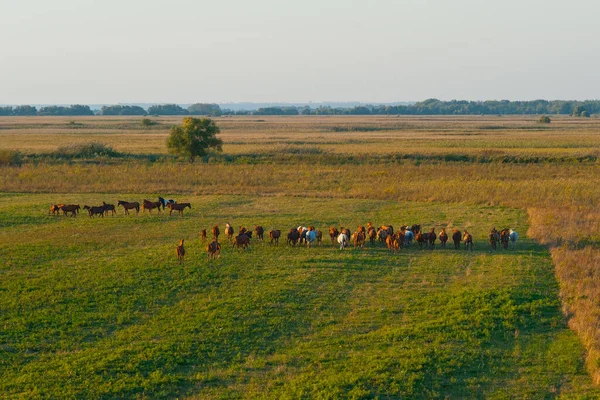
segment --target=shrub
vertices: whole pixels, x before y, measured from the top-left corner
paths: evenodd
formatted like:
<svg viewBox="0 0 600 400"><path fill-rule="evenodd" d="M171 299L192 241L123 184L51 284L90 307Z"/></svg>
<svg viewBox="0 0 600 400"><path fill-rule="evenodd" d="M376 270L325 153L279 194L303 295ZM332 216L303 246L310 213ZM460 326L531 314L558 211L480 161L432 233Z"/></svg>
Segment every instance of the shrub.
<svg viewBox="0 0 600 400"><path fill-rule="evenodd" d="M141 121L141 125L144 127L150 127L158 124L158 123L148 118L143 118Z"/></svg>
<svg viewBox="0 0 600 400"><path fill-rule="evenodd" d="M118 156L118 153L111 147L99 142L89 142L87 143L73 144L59 148L55 153L55 156L69 158L83 158L106 157L113 157Z"/></svg>
<svg viewBox="0 0 600 400"><path fill-rule="evenodd" d="M541 115L537 121L538 123L542 123L547 124L551 123L551 119L547 116L546 115Z"/></svg>
<svg viewBox="0 0 600 400"><path fill-rule="evenodd" d="M16 165L20 166L21 165L23 160L23 156L20 152L12 150L0 150L0 165Z"/></svg>

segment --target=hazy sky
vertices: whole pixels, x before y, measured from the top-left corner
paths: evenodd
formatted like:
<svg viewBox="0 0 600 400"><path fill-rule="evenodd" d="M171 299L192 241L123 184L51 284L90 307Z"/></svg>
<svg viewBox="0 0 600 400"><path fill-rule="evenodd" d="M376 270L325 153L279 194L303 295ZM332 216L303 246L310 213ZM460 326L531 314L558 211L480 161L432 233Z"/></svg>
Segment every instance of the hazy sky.
<svg viewBox="0 0 600 400"><path fill-rule="evenodd" d="M143 0L0 0L0 104L156 102L343 101L383 102L417 100L429 98L481 100L486 99L600 99L600 0L582 0L575 2L552 0L382 0L361 1L343 0L295 1L277 0Z"/></svg>

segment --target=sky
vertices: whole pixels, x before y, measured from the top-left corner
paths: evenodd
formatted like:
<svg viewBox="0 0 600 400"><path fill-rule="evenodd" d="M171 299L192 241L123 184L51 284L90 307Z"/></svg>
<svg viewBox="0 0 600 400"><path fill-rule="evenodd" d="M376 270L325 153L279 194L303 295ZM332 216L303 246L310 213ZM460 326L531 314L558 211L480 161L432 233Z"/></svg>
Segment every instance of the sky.
<svg viewBox="0 0 600 400"><path fill-rule="evenodd" d="M575 2L552 0L370 0L303 0L168 0L0 0L0 104L77 104L235 102L297 102L348 101L375 102L418 101L429 98L477 100L600 99L600 0L582 0Z"/></svg>

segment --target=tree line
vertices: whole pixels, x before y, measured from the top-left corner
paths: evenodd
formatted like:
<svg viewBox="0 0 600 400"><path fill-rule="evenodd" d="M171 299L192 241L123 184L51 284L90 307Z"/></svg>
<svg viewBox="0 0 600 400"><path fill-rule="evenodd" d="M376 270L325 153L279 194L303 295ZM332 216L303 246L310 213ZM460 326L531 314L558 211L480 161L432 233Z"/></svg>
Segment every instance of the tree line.
<svg viewBox="0 0 600 400"><path fill-rule="evenodd" d="M299 107L292 106L286 107L275 106L271 107L262 107L255 110L236 110L222 109L218 104L202 103L196 103L184 108L176 104L164 104L151 106L146 110L140 106L130 105L116 105L104 106L96 114L100 115L202 115L214 117L224 115L340 115L503 115L526 114L530 115L549 114L558 114L588 117L592 114L600 114L600 100L572 101L558 100L550 101L544 100L522 101L497 100L489 101L469 101L461 100L443 101L436 99L427 100L408 105L362 105L351 107L334 107L326 106L313 107L307 106ZM35 115L50 116L64 116L95 115L88 105L56 106L48 106L39 108L28 105L0 107L0 116L31 116Z"/></svg>

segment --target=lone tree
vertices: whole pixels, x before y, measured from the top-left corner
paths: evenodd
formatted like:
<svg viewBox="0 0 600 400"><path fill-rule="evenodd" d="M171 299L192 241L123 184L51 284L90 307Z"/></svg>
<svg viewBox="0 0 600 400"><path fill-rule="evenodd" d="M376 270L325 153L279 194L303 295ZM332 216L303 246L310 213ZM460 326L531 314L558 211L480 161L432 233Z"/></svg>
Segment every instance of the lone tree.
<svg viewBox="0 0 600 400"><path fill-rule="evenodd" d="M547 116L545 115L539 116L538 123L542 123L547 124L551 123L551 119Z"/></svg>
<svg viewBox="0 0 600 400"><path fill-rule="evenodd" d="M200 118L186 117L181 125L172 127L167 143L170 152L189 157L191 163L196 157L200 157L206 155L208 149L213 149L217 151L222 151L222 140L216 137L220 130L213 120L206 118L198 119Z"/></svg>

